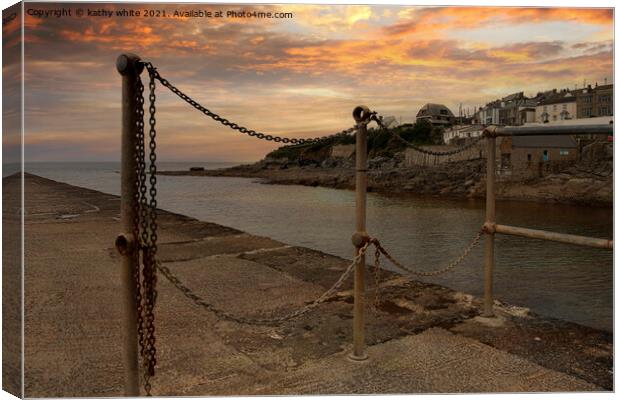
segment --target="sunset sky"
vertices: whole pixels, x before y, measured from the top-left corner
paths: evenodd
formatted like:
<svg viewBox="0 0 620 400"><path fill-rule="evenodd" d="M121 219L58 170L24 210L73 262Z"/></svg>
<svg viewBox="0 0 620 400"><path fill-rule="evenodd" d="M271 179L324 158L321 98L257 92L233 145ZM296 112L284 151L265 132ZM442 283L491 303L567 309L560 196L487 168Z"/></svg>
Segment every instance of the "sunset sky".
<svg viewBox="0 0 620 400"><path fill-rule="evenodd" d="M298 5L264 6L210 6L65 4L65 9L160 9L171 13L177 10L263 10L293 12L293 19L63 17L45 19L26 16L26 55L26 160L113 161L120 159L120 77L115 69L115 58L122 52L131 51L154 63L168 80L212 110L237 123L262 132L293 137L311 137L331 133L352 126L351 110L362 103L381 113L412 122L419 107L428 102L444 103L458 114L458 104L470 109L519 90L530 96L545 89L581 87L585 79L589 83L613 82L613 10L607 9L525 8L431 8L400 6L318 6ZM227 129L201 115L159 85L157 110L160 159L171 161L256 161L278 145L253 139ZM47 9L59 8L59 4L26 3L26 8Z"/></svg>

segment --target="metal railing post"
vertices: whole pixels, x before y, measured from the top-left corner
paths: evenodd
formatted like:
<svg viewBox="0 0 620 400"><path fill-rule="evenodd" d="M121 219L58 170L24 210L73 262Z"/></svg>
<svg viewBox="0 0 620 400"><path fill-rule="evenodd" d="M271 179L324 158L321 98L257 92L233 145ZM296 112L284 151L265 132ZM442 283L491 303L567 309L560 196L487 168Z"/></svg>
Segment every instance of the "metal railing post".
<svg viewBox="0 0 620 400"><path fill-rule="evenodd" d="M496 154L496 139L493 133L487 135L487 173L486 196L486 203L485 232L486 236L485 240L484 291L484 305L483 316L488 317L494 316L493 307L493 274L495 265L494 252L495 232L493 228L496 220L495 213L495 184Z"/></svg>
<svg viewBox="0 0 620 400"><path fill-rule="evenodd" d="M369 122L370 110L364 106L357 106L352 113L357 125L356 138L356 178L355 182L356 194L356 232L354 237L363 238L367 238L366 227L366 207L367 185L367 123ZM365 277L366 259L363 255L355 266L354 283L354 305L353 328L353 350L349 358L356 361L361 361L368 358L365 346ZM364 244L364 240L354 241L355 249L355 256L357 256L359 250Z"/></svg>
<svg viewBox="0 0 620 400"><path fill-rule="evenodd" d="M137 319L136 288L133 277L134 269L134 243L139 239L133 237L133 231L135 212L133 206L134 196L137 190L136 183L136 161L134 157L134 150L136 146L136 129L137 79L144 68L138 56L131 54L122 54L117 59L116 66L118 71L122 76L122 123L121 176L121 222L122 232L116 240L116 246L121 254L122 304L123 308L122 330L124 377L124 396L129 397L135 397L140 395L139 384L139 353L137 337Z"/></svg>

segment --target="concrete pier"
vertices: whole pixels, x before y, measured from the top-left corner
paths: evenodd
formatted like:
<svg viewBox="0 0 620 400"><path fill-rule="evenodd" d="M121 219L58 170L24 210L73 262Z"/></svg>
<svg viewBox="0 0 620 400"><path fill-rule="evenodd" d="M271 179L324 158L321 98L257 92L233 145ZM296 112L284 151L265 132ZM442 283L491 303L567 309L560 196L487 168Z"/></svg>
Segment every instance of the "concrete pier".
<svg viewBox="0 0 620 400"><path fill-rule="evenodd" d="M480 317L481 300L440 286L412 280L383 271L380 309L374 313L368 300L366 339L369 361L353 363L346 359L351 350L352 282L329 301L308 314L277 327L246 326L223 320L191 303L160 274L156 309L157 365L152 391L154 395L208 395L480 392L549 391L599 391L612 389L612 334L565 322L543 318L518 308L496 304L496 318ZM25 393L26 397L119 396L123 391L120 277L118 256L112 245L119 229L119 197L27 175L25 185L26 234L25 275ZM336 280L350 261L169 212L160 211L160 259L190 288L219 308L239 316L279 316L296 309L317 297ZM5 178L4 185L19 184L19 179ZM373 298L371 281L368 296Z"/></svg>

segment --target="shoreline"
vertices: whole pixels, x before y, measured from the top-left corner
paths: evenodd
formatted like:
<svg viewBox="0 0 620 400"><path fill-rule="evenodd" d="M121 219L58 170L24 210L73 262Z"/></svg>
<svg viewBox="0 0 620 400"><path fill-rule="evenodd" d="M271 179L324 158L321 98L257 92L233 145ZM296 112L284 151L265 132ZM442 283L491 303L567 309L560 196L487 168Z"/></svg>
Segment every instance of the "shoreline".
<svg viewBox="0 0 620 400"><path fill-rule="evenodd" d="M413 168L370 169L368 173L368 191L390 196L427 196L458 200L465 200L469 199L484 200L486 184L484 159L454 164L449 163L433 167ZM609 208L613 207L613 176L600 177L589 173L575 172L552 174L543 178L517 182L503 181L499 178L496 182L496 198L500 201L518 201ZM159 175L176 176L244 177L261 179L263 184L288 185L300 185L314 187L324 187L336 189L354 190L354 168L344 168L304 167L259 162L253 164L217 169L170 171L158 171Z"/></svg>

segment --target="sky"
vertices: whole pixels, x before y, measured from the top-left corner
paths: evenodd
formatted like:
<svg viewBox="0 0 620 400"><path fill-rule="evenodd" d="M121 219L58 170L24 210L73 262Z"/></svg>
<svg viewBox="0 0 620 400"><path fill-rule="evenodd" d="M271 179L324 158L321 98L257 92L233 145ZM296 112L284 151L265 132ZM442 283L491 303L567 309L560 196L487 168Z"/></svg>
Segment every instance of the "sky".
<svg viewBox="0 0 620 400"><path fill-rule="evenodd" d="M120 159L121 79L114 66L117 55L130 51L155 64L162 76L211 110L240 125L269 134L293 137L314 137L336 132L353 125L352 108L363 103L384 116L394 116L403 122L412 122L419 108L429 102L446 104L457 115L460 103L465 111L520 90L527 95L554 88L576 88L586 83L613 83L613 9L369 6L289 5L219 6L207 5L39 4L27 2L25 21L25 99L26 161L115 161ZM172 161L227 161L244 162L258 160L279 145L251 138L226 128L200 114L160 85L157 90L158 159ZM291 12L290 19L172 17L175 10ZM166 10L166 18L75 16L77 10ZM40 17L29 15L28 8L41 11L63 8L72 10L72 17ZM5 35L12 25L3 27Z"/></svg>

